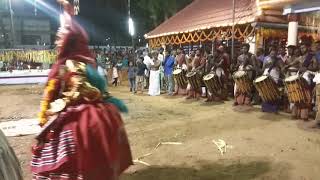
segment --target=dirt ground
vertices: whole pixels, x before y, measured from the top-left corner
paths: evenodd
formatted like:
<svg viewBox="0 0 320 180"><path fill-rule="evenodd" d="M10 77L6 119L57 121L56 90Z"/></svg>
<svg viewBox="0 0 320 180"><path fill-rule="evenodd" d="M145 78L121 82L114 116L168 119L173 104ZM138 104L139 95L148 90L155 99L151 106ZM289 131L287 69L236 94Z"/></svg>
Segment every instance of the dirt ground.
<svg viewBox="0 0 320 180"><path fill-rule="evenodd" d="M187 101L182 98L170 97L164 95L156 97L150 97L146 95L134 95L129 93L126 87L111 88L112 94L124 100L129 105L130 113L123 115L132 149L133 155L136 158L148 153L152 152L153 154L141 160L151 165L149 166L138 164L133 166L122 176L122 180L249 180L253 179L266 180L320 180L320 133L308 132L298 129L296 121L290 120L289 115L282 113L278 115L262 113L259 108L255 108L251 111L243 112L234 111L231 101L217 104L206 104L201 101ZM15 119L36 117L42 92L42 86L26 85L24 86L0 86L0 120L5 121ZM30 158L30 152L33 136L8 138L22 164L25 179L31 179L28 165ZM228 149L226 154L221 155L216 146L212 143L213 139L222 139L232 147ZM160 142L181 142L183 145L163 145L154 150L155 146Z"/></svg>

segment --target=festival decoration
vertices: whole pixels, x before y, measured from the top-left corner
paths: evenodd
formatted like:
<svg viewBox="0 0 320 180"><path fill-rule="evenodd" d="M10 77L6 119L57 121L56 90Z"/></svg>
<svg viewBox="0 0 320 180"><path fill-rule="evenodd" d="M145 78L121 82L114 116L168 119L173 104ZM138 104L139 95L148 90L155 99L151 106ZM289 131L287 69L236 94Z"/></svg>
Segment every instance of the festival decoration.
<svg viewBox="0 0 320 180"><path fill-rule="evenodd" d="M159 47L164 44L167 45L173 44L177 45L189 43L194 43L208 41L212 41L219 38L222 38L226 40L230 40L232 37L232 27L223 27L219 28L216 28L204 30L195 31L187 33L179 34L175 35L165 36L154 38L149 39L149 43L152 48ZM245 26L237 26L235 29L235 39L239 40L243 40L249 37L254 36L255 30L251 25L252 24L248 24Z"/></svg>
<svg viewBox="0 0 320 180"><path fill-rule="evenodd" d="M56 51L52 50L2 50L4 51L0 51L0 61L6 62L10 62L15 59L17 60L24 61L40 63L44 63L51 64L54 62L55 62L56 56Z"/></svg>
<svg viewBox="0 0 320 180"><path fill-rule="evenodd" d="M214 28L212 29L195 31L187 33L183 33L174 35L165 36L154 38L149 39L149 44L151 48L161 47L163 45L177 45L195 43L202 43L206 41L212 41L218 39L230 40L232 37L232 27L221 27L219 28ZM260 28L253 28L250 23L245 26L235 26L235 39L241 41L248 39L257 35L260 39L263 38L287 38L287 29L282 29ZM299 31L298 38L305 36L311 37L315 40L320 38L320 34L310 31Z"/></svg>
<svg viewBox="0 0 320 180"><path fill-rule="evenodd" d="M282 38L286 39L288 35L288 33L287 29L277 29L265 28L261 28L261 36L265 38L270 38L268 37L277 38ZM303 37L310 37L314 40L316 40L320 38L320 34L310 31L301 31L301 29L298 33L298 39L301 39Z"/></svg>

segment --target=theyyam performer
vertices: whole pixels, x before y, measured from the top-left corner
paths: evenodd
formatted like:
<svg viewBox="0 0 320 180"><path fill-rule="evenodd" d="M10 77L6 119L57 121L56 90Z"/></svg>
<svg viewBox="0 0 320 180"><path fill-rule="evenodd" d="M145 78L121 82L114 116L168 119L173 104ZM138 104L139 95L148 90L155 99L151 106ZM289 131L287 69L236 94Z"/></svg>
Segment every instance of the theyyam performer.
<svg viewBox="0 0 320 180"><path fill-rule="evenodd" d="M33 179L62 180L114 180L119 179L120 174L132 164L132 158L130 148L124 126L119 111L128 111L123 102L113 97L108 94L105 80L97 73L95 61L92 56L88 48L88 37L84 30L72 17L74 11L72 5L66 0L59 1L64 7L64 16L65 22L59 29L56 42L58 53L57 60L51 70L41 103L41 112L39 113L40 123L43 128L42 132L36 137L37 142L32 149L32 157L31 166Z"/></svg>

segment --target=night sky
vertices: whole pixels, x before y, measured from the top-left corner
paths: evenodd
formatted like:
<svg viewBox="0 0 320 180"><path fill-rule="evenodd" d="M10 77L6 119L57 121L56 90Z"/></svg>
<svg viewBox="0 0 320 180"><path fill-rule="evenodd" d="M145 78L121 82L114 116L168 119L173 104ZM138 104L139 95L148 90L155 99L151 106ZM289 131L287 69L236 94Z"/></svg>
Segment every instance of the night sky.
<svg viewBox="0 0 320 180"><path fill-rule="evenodd" d="M89 35L91 45L131 45L131 38L128 31L128 0L80 0L80 14L76 18L81 25L85 28ZM13 5L13 10L16 15L21 14L27 14L30 16L35 16L34 7L34 3L37 1L37 16L44 16L50 18L53 33L55 32L59 25L59 15L62 11L60 6L55 0L11 0ZM135 27L135 42L138 42L138 38L142 40L140 44L136 45L145 45L143 35L152 30L157 25L150 22L152 21L147 11L142 10L138 0L131 0L131 15L134 21ZM191 0L176 0L178 4L184 4L178 8L182 8L187 4L184 2L191 2ZM163 19L156 23L160 23L165 19ZM8 1L6 0L0 0L1 1Z"/></svg>
<svg viewBox="0 0 320 180"><path fill-rule="evenodd" d="M90 44L103 45L108 45L106 44L115 45L131 45L131 39L129 35L128 30L127 24L128 20L127 1L125 0L105 0L102 2L91 0L80 0L80 14L76 18L81 25L86 29L89 34L90 38ZM56 31L59 25L59 13L61 12L59 4L54 0L41 0L50 6L48 8L38 3L37 6L38 7L37 16L45 16L50 18L52 26L52 30ZM14 13L19 14L27 13L30 15L34 16L34 0L12 0ZM148 30L140 27L136 27L138 29L137 39L142 37ZM54 8L56 12L49 9ZM110 38L110 40L106 41L107 38Z"/></svg>

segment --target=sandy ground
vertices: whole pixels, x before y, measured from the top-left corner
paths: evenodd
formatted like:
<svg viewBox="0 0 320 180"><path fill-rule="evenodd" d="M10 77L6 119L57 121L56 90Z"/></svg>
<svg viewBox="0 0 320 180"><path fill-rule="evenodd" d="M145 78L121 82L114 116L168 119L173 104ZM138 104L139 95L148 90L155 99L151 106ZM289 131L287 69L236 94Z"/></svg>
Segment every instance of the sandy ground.
<svg viewBox="0 0 320 180"><path fill-rule="evenodd" d="M308 132L296 128L297 122L290 119L286 113L278 115L261 113L259 108L255 108L251 111L241 112L234 111L231 101L217 104L206 104L201 101L187 101L182 98L174 98L163 95L158 97L151 97L144 95L134 95L129 93L126 87L111 88L112 94L125 100L130 109L130 113L123 115L132 149L133 155L136 158L151 152L154 154L141 159L152 166L147 166L140 164L133 166L122 176L122 180L249 180L253 179L266 180L320 180L320 133ZM42 92L42 86L0 86L0 121L15 119L36 117ZM33 136L8 138L21 162L25 179L31 179L28 165L30 158L30 152ZM213 139L222 139L232 146L225 155L220 154L216 146L212 143ZM154 147L160 142L181 142L183 145L163 145L154 150Z"/></svg>

